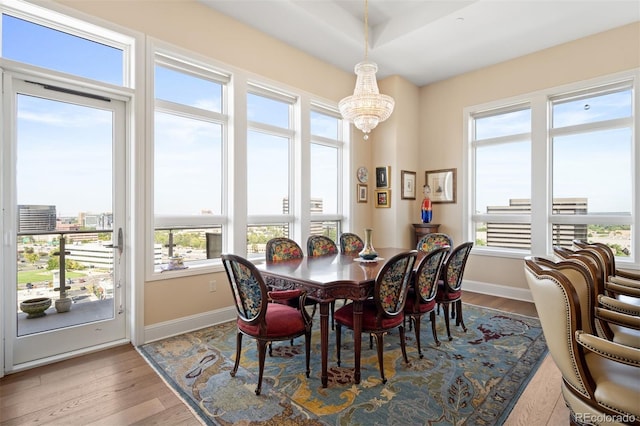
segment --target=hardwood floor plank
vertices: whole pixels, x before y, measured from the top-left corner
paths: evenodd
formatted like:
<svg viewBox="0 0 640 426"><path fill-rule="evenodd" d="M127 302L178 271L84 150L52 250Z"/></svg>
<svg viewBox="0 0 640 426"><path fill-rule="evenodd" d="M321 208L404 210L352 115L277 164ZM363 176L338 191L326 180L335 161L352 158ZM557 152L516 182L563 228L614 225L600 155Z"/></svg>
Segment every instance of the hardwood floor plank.
<svg viewBox="0 0 640 426"><path fill-rule="evenodd" d="M147 418L152 415L163 412L165 409L164 405L156 398L123 410L118 411L97 421L84 424L87 426L102 426L125 425L129 425Z"/></svg>

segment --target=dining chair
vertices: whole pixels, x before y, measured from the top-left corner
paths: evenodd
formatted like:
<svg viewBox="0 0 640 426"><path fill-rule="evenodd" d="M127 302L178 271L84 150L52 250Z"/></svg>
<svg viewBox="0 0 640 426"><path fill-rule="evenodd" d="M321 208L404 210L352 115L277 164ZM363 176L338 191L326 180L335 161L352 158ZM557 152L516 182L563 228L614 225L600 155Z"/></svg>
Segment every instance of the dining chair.
<svg viewBox="0 0 640 426"><path fill-rule="evenodd" d="M387 382L384 371L384 359L383 355L384 345L383 337L388 332L397 327L399 331L401 348L405 363L409 363L406 351L404 320L404 308L417 254L416 250L396 254L388 260L377 274L374 287L373 297L362 302L362 332L375 335L379 368L383 384ZM349 329L354 330L354 320L353 316L354 301L335 311L337 363L339 367L341 363L341 331L343 326Z"/></svg>
<svg viewBox="0 0 640 426"><path fill-rule="evenodd" d="M300 259L304 258L304 254L297 242L292 239L285 237L276 237L266 241L265 260L268 262L272 262L285 261L295 259ZM291 306L301 308L304 306L313 306L311 316L312 318L315 314L317 306L317 302L310 298L306 298L304 305L298 305L298 300L294 299L288 299L280 302ZM292 283L280 283L276 284L270 280L266 280L267 285L270 290L283 290L289 288L280 288L280 284L284 284L288 287ZM293 345L293 338L290 343Z"/></svg>
<svg viewBox="0 0 640 426"><path fill-rule="evenodd" d="M339 241L341 252L345 254L357 254L364 249L364 243L362 239L358 235L354 233L342 233L339 238Z"/></svg>
<svg viewBox="0 0 640 426"><path fill-rule="evenodd" d="M441 344L437 336L435 318L436 303L435 299L438 286L438 281L449 247L444 246L433 250L427 254L420 260L412 281L412 286L410 286L404 310L405 319L409 319L414 328L419 357L423 359L420 340L420 324L422 316L426 314L430 314L433 338L437 346Z"/></svg>
<svg viewBox="0 0 640 426"><path fill-rule="evenodd" d="M327 236L319 235L310 235L307 240L307 256L317 256L333 254L338 254L338 248L334 241Z"/></svg>
<svg viewBox="0 0 640 426"><path fill-rule="evenodd" d="M289 238L283 237L275 237L266 242L265 256L266 262L281 261L299 258L303 258L304 254L301 247L297 243L297 242Z"/></svg>
<svg viewBox="0 0 640 426"><path fill-rule="evenodd" d="M637 400L640 393L640 350L606 340L586 331L583 320L585 315L591 315L584 300L588 290L578 288L566 275L540 262L540 258L530 256L525 258L524 270L526 279L533 298L549 352L562 377L561 392L566 405L570 409L569 424L615 424L636 424L640 416L640 405ZM596 419L607 419L601 422Z"/></svg>
<svg viewBox="0 0 640 426"><path fill-rule="evenodd" d="M444 316L448 339L452 340L450 331L449 310L450 305L454 305L456 326L461 326L466 333L466 327L464 323L462 311L462 280L468 258L473 246L473 242L466 242L454 248L447 257L443 266L443 271L438 282L438 289L436 295L436 303L444 307Z"/></svg>
<svg viewBox="0 0 640 426"><path fill-rule="evenodd" d="M416 250L425 252L429 252L437 248L447 246L450 250L454 247L453 243L453 239L447 234L443 233L429 233L422 237L417 243Z"/></svg>
<svg viewBox="0 0 640 426"><path fill-rule="evenodd" d="M221 257L230 285L237 312L237 335L235 364L230 374L234 378L238 369L242 351L242 339L244 335L256 339L258 351L258 366L259 370L258 383L255 391L256 395L260 395L262 384L267 345L274 341L280 341L291 340L296 337L305 335L306 377L310 376L310 352L312 321L305 309L297 309L284 303L273 303L277 301L296 299L299 306L303 306L307 294L301 290L269 291L260 273L254 265L246 259L236 255L224 254Z"/></svg>

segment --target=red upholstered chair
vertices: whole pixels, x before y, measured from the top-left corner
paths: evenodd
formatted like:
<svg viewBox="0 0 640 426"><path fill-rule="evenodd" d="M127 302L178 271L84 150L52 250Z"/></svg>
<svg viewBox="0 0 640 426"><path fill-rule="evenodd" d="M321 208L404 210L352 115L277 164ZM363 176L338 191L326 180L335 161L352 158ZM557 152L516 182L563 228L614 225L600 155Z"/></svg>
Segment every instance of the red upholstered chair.
<svg viewBox="0 0 640 426"><path fill-rule="evenodd" d="M416 269L408 295L404 310L405 317L413 324L419 356L423 358L420 341L420 324L422 316L426 314L430 314L430 318L434 340L437 346L441 346L437 336L435 320L435 313L436 303L435 299L438 286L438 281L445 258L450 248L445 246L433 250L424 256Z"/></svg>
<svg viewBox="0 0 640 426"><path fill-rule="evenodd" d="M321 235L310 235L307 240L307 256L319 256L333 254L337 254L338 250L337 246L333 240L328 237Z"/></svg>
<svg viewBox="0 0 640 426"><path fill-rule="evenodd" d="M463 320L461 295L462 297L462 280L467 261L473 245L473 242L466 242L454 248L447 258L443 267L442 278L439 282L436 297L436 304L444 306L444 314L447 333L449 340L452 340L449 322L449 305L455 305L455 312L456 326L461 326L466 333L466 327Z"/></svg>
<svg viewBox="0 0 640 426"><path fill-rule="evenodd" d="M384 384L386 380L384 370L383 351L384 347L383 336L389 331L397 327L400 335L400 343L405 362L409 362L406 353L404 323L404 309L408 288L410 284L413 272L413 268L418 252L414 250L395 255L384 264L376 278L373 297L363 302L362 325L362 332L375 335L380 373ZM341 330L343 326L353 330L354 326L353 315L353 302L335 310L337 361L339 367L341 360Z"/></svg>
<svg viewBox="0 0 640 426"><path fill-rule="evenodd" d="M357 254L364 249L364 243L362 239L357 235L353 233L341 233L339 240L340 246L342 253L347 254Z"/></svg>
<svg viewBox="0 0 640 426"><path fill-rule="evenodd" d="M236 375L241 357L242 339L244 335L256 339L258 351L259 371L258 384L255 390L256 395L260 395L263 376L267 344L273 341L281 341L290 340L300 335L305 335L306 369L307 378L310 373L310 350L312 322L306 310L293 307L283 303L271 303L272 300L298 299L297 305L303 306L307 294L300 290L289 290L269 292L265 283L260 273L251 262L239 256L224 253L221 257L230 284L237 311L237 346L235 363L231 374L232 378Z"/></svg>

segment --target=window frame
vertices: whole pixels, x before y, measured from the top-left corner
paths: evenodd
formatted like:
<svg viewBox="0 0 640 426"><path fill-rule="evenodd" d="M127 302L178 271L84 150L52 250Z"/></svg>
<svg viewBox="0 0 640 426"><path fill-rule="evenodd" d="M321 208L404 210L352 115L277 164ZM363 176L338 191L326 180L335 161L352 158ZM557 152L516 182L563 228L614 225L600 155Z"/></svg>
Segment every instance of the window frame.
<svg viewBox="0 0 640 426"><path fill-rule="evenodd" d="M531 250L513 249L474 246L473 255L479 255L522 259L525 255L553 256L553 240L552 229L554 224L606 224L631 226L631 256L616 258L616 262L626 267L636 268L640 266L640 224L637 219L640 208L640 197L638 193L640 177L640 148L637 143L640 132L640 100L639 93L640 69L632 70L556 87L464 108L463 117L465 124L463 131L463 169L466 173L463 191L467 206L463 210L463 234L467 240L475 241L476 235L475 225L480 222L486 223L487 219L496 220L507 223L531 223ZM632 171L632 210L630 215L603 215L597 214L575 215L564 215L552 214L552 137L579 131L631 125L633 146ZM475 171L474 118L494 112L508 111L516 106L529 104L531 108L531 197L532 209L530 215L497 215L475 214ZM570 96L587 96L618 88L628 84L633 95L632 118L613 119L605 123L591 123L557 129L552 129L552 101Z"/></svg>

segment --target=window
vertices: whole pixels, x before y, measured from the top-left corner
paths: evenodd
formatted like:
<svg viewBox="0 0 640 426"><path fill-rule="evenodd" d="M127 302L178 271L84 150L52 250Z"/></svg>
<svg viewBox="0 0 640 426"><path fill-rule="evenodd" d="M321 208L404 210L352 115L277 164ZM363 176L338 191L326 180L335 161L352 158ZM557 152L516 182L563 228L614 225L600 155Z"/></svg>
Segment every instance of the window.
<svg viewBox="0 0 640 426"><path fill-rule="evenodd" d="M154 264L165 269L172 269L177 266L170 258L181 258L184 266L208 264L207 259L218 259L222 251L225 212L223 201L224 161L223 157L227 118L223 113L225 109L225 88L228 77L204 66L182 61L159 52L155 58L154 75L155 113L154 119L153 174L154 248L153 252Z"/></svg>
<svg viewBox="0 0 640 426"><path fill-rule="evenodd" d="M124 67L125 61L125 45L119 45L112 41L110 45L106 44L104 39L98 40L98 31L105 33L104 29L96 30L95 40L90 40L58 29L53 26L63 27L51 21L48 26L41 25L6 14L2 14L2 56L8 59L103 82L120 86L128 85L127 73Z"/></svg>
<svg viewBox="0 0 640 426"><path fill-rule="evenodd" d="M469 194L473 210L468 212L469 234L476 243L476 249L484 254L513 252L546 254L551 253L553 245L571 246L574 239L603 242L611 246L620 258L637 262L638 256L632 249L636 240L633 183L638 181L638 169L634 160L634 128L636 119L633 113L635 78L628 78L615 83L602 82L585 87L575 86L565 90L550 90L531 95L505 106L495 104L465 110L469 120L469 170L473 187Z"/></svg>
<svg viewBox="0 0 640 426"><path fill-rule="evenodd" d="M340 218L341 208L340 204L341 184L340 174L341 166L341 119L336 115L315 106L310 115L311 120L310 171L310 213L311 217L310 234L327 236L337 242L340 231Z"/></svg>
<svg viewBox="0 0 640 426"><path fill-rule="evenodd" d="M295 213L294 205L296 198L292 196L292 182L294 159L294 134L292 115L295 98L286 94L251 85L247 94L247 208L248 212L247 247L249 257L264 256L266 242L273 237L292 237L291 227Z"/></svg>

